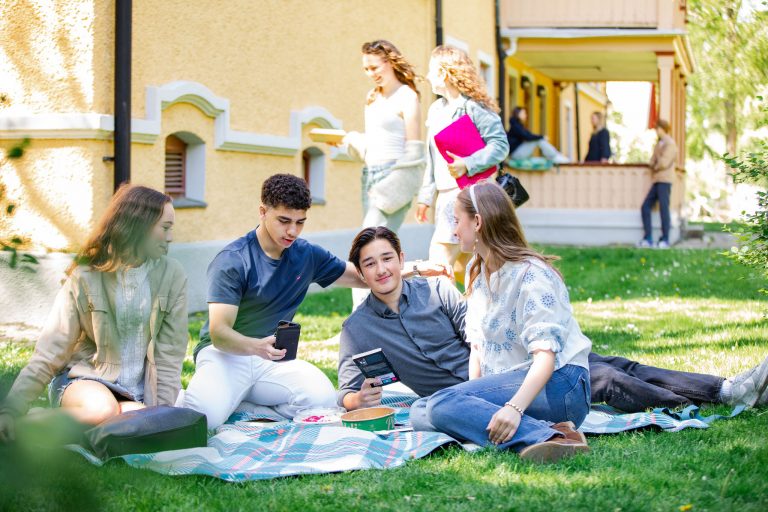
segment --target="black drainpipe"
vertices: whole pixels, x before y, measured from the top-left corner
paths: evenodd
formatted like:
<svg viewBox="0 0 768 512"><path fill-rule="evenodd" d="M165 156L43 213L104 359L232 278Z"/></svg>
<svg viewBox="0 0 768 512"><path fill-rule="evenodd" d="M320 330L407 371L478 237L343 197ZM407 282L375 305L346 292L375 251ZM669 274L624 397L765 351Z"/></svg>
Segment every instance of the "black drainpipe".
<svg viewBox="0 0 768 512"><path fill-rule="evenodd" d="M436 46L441 46L443 43L443 35L442 12L442 0L435 0L435 42Z"/></svg>
<svg viewBox="0 0 768 512"><path fill-rule="evenodd" d="M506 52L503 47L501 33L501 24L500 1L495 0L495 35L497 55L498 64L497 87L497 91L498 95L497 99L503 123L504 121L506 99L505 91L506 79L505 63L506 57Z"/></svg>
<svg viewBox="0 0 768 512"><path fill-rule="evenodd" d="M131 76L132 0L116 0L115 21L115 68L114 101L114 190L116 191L122 183L130 181L131 109Z"/></svg>

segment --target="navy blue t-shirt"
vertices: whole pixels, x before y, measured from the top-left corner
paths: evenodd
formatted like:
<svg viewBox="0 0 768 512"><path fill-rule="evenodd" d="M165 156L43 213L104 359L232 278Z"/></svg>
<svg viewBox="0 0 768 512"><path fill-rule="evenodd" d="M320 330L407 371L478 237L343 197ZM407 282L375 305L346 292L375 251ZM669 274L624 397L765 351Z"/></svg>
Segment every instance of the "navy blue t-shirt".
<svg viewBox="0 0 768 512"><path fill-rule="evenodd" d="M208 291L207 302L228 304L238 306L239 310L233 327L235 331L249 337L261 338L273 335L280 320L291 320L305 296L311 283L316 283L326 288L344 274L347 263L322 248L299 238L288 248L283 251L280 259L275 260L265 255L253 230L245 236L229 244L214 258L207 270ZM200 342L195 349L195 357L202 348L211 344L208 320L200 331Z"/></svg>

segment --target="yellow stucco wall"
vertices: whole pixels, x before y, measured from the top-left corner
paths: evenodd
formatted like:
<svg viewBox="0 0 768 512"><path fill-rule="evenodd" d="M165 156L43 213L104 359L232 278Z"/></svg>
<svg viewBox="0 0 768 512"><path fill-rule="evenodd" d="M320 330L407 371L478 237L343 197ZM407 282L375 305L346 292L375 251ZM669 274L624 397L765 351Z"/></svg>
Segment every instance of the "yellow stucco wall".
<svg viewBox="0 0 768 512"><path fill-rule="evenodd" d="M33 246L55 249L71 249L79 244L112 194L112 167L102 161L102 156L112 154L111 143L104 141L78 141L76 145L67 140L53 140L39 141L33 140L20 160L7 160L6 151L12 144L4 140L0 146L0 181L6 188L7 197L18 205L11 219L0 220L0 231L5 236L10 233L30 239Z"/></svg>
<svg viewBox="0 0 768 512"><path fill-rule="evenodd" d="M32 113L111 112L113 89L112 81L113 69L112 49L114 45L114 2L106 0L63 0L40 2L29 0L7 0L0 3L0 33L2 37L0 47L0 91L7 96L8 103L3 108L12 108L19 113Z"/></svg>
<svg viewBox="0 0 768 512"><path fill-rule="evenodd" d="M546 100L547 121L545 134L549 141L555 143L558 139L558 97L552 79L538 71L513 58L508 58L506 64L508 69L507 74L511 69L517 81L517 94L514 102L510 102L509 111L516 106L529 106L524 104L524 93L519 84L521 76L528 76L532 81L533 111L529 113L528 129L535 133L541 133L541 122L539 113L541 100L536 94L536 86L543 85L547 91Z"/></svg>
<svg viewBox="0 0 768 512"><path fill-rule="evenodd" d="M312 2L293 0L203 2L147 0L133 4L132 118L145 119L147 89L181 80L199 83L229 102L230 128L236 131L287 137L290 113L320 106L342 121L346 129L362 130L364 97L372 85L361 69L360 45L378 37L392 40L423 76L427 71L429 55L434 45L434 0L393 0L385 4L372 0ZM0 108L26 114L89 113L112 115L113 76L114 0L84 0L40 2L17 0L0 4L0 26L7 37L0 46L0 88L10 101ZM132 143L132 182L163 188L164 138L178 131L192 132L206 143L205 208L179 209L175 239L182 242L231 239L255 226L261 183L274 172L302 173L301 149L313 145L306 135L311 126L303 126L302 147L291 157L216 150L213 119L189 103L178 103L162 110L159 135L152 144ZM112 192L112 165L101 160L112 153L111 140L35 139L22 162L4 162L2 179L11 195L29 210L14 217L12 228L29 234L39 246L56 249L76 246L103 211ZM330 159L328 147L320 146L325 152L326 204L313 206L307 232L356 228L361 220L359 163ZM444 35L463 40L477 64L479 51L495 58L494 1L445 0L443 6ZM557 113L550 94L549 139L556 140ZM421 82L423 115L433 99L428 83ZM535 82L551 87L549 79L534 72ZM498 66L493 62L494 84ZM406 222L415 222L411 212Z"/></svg>

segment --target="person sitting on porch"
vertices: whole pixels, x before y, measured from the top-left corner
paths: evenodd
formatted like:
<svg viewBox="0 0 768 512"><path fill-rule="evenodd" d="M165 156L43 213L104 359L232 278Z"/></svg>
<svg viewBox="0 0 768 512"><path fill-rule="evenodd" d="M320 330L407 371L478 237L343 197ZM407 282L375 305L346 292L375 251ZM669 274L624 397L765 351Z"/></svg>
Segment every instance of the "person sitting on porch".
<svg viewBox="0 0 768 512"><path fill-rule="evenodd" d="M643 248L654 247L653 242L651 216L651 209L658 201L660 213L662 234L656 247L660 249L669 248L670 215L670 199L672 183L674 179L677 156L677 145L670 135L670 123L660 118L655 124L658 137L658 141L654 149L649 165L652 172L652 186L642 205L641 210L644 233L643 239L636 246Z"/></svg>
<svg viewBox="0 0 768 512"><path fill-rule="evenodd" d="M568 163L571 161L567 157L561 154L552 144L547 141L543 135L534 134L525 127L528 117L527 110L522 107L515 107L510 118L510 126L507 132L507 137L510 148L510 158L517 160L529 158L535 149L539 148L542 154L546 159L558 164Z"/></svg>

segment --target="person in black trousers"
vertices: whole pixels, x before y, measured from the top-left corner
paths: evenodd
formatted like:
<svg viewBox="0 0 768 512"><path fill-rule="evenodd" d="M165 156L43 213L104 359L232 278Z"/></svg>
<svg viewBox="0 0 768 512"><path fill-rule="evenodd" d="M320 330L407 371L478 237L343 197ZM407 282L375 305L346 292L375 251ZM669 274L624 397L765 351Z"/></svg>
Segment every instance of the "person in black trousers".
<svg viewBox="0 0 768 512"><path fill-rule="evenodd" d="M602 112L596 111L591 114L591 119L593 130L589 143L588 152L584 162L599 162L603 163L608 162L611 156L610 141L610 135L605 125L605 117Z"/></svg>

